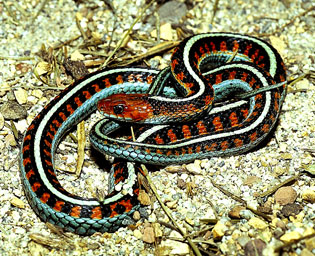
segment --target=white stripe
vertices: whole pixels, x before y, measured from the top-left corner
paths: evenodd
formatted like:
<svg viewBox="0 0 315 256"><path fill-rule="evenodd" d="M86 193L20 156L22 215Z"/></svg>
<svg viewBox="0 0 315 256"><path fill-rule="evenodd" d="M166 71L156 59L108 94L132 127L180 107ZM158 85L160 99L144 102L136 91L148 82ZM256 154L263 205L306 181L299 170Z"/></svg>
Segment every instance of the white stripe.
<svg viewBox="0 0 315 256"><path fill-rule="evenodd" d="M55 195L65 201L75 204L95 206L99 205L99 201L85 201L78 199L73 198L65 195L53 187L46 175L41 161L42 157L41 155L40 144L43 131L48 124L48 121L53 115L69 98L80 90L89 83L103 76L115 73L133 71L148 72L148 69L134 68L124 68L122 69L115 69L102 72L94 75L83 81L76 86L70 91L53 106L46 114L39 125L35 135L34 146L34 152L35 162L37 166L40 177L43 182L48 189ZM154 70L150 70L151 73L158 73L158 71ZM57 140L56 136L53 140Z"/></svg>

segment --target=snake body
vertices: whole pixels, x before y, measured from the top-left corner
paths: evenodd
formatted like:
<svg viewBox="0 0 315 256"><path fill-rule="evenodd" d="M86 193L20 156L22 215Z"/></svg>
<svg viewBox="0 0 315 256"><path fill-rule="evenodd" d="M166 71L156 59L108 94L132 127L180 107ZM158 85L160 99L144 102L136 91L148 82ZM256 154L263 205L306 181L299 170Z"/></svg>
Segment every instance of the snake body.
<svg viewBox="0 0 315 256"><path fill-rule="evenodd" d="M111 232L117 230L133 213L139 206L137 198L139 191L136 176L141 169L135 162L147 163L163 165L189 162L195 159L217 156L237 154L248 151L260 143L273 128L278 118L286 89L286 85L256 95L247 100L224 102L229 97L240 92L250 91L274 84L286 81L285 69L281 57L273 47L262 40L248 36L230 33L210 33L193 36L183 41L173 54L171 68L161 71L144 68L120 68L98 71L88 75L64 90L39 113L28 128L23 141L20 160L21 177L26 196L31 206L41 219L80 235L90 235L96 232ZM101 120L95 124L90 134L90 139L93 146L100 151L128 161L121 161L114 164L111 171L109 193L102 202L94 198L87 199L79 197L68 192L61 186L56 176L54 165L54 155L59 142L71 128L91 115L98 108L105 112L105 116L116 121ZM136 121L142 125L136 132L136 141L110 137L114 131L125 129L121 121ZM162 93L158 95L148 94L151 83L163 87ZM233 53L237 52L231 63L225 63ZM126 114L124 110L128 107L132 110ZM212 106L221 100L224 104ZM172 88L174 83L179 84L176 89Z"/></svg>

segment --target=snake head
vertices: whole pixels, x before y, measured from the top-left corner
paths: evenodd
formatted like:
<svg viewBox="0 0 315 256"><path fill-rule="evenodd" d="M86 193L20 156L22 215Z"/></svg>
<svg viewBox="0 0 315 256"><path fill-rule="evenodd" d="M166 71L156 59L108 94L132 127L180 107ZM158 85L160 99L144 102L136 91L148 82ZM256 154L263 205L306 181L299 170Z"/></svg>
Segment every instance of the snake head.
<svg viewBox="0 0 315 256"><path fill-rule="evenodd" d="M147 94L115 94L99 101L97 105L98 110L102 112L105 116L105 117L116 120L136 122L140 122L145 120L152 116L152 109L151 105L147 102L148 96Z"/></svg>

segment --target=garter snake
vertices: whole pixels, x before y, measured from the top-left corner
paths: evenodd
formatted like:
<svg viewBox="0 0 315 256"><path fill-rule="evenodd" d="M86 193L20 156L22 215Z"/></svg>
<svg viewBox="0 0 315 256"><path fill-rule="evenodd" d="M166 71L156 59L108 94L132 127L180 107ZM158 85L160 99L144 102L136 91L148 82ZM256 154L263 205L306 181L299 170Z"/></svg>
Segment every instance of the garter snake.
<svg viewBox="0 0 315 256"><path fill-rule="evenodd" d="M285 94L286 86L281 87L257 94L249 99L229 102L224 101L229 97L240 92L255 90L269 85L286 81L284 64L278 52L270 45L262 40L249 36L230 33L207 33L193 36L185 40L176 48L172 58L171 67L161 72L147 68L121 68L100 70L84 77L64 90L39 113L27 129L23 142L20 160L21 177L26 196L31 206L40 219L81 235L90 235L96 232L111 232L117 230L139 206L137 198L139 190L136 177L137 172L141 171L140 166L131 162L139 162L163 165L188 162L197 159L216 156L237 154L250 150L262 141L272 129L277 121ZM90 134L90 139L94 147L104 153L128 160L118 162L113 165L110 176L110 192L102 202L94 198L82 198L66 191L60 184L56 176L54 165L54 155L60 141L74 125L89 117L98 108L104 112L106 117L115 121L102 120L96 123ZM135 121L141 124L136 131L136 142L109 136L115 131L126 129L122 121ZM157 95L148 94L152 83L162 87L163 92ZM238 52L231 63L225 63L234 52ZM213 107L212 103L224 102ZM174 84L180 84L174 90Z"/></svg>

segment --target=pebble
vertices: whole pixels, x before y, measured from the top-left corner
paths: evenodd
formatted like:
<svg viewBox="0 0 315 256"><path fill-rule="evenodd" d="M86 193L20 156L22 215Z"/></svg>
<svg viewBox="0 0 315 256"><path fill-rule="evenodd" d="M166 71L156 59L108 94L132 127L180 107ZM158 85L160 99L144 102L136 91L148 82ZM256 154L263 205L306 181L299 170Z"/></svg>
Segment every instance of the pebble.
<svg viewBox="0 0 315 256"><path fill-rule="evenodd" d="M25 208L25 204L24 201L23 201L20 199L16 197L13 197L10 201L10 202L12 205L22 209Z"/></svg>
<svg viewBox="0 0 315 256"><path fill-rule="evenodd" d="M225 224L220 221L218 221L213 228L212 233L213 231L213 239L216 240L220 240L224 235L225 231L229 230L228 229L228 228Z"/></svg>
<svg viewBox="0 0 315 256"><path fill-rule="evenodd" d="M289 203L289 204L284 205L281 211L281 212L285 217L294 216L298 214L303 208L301 205L293 203Z"/></svg>
<svg viewBox="0 0 315 256"><path fill-rule="evenodd" d="M136 229L133 231L133 235L138 239L142 239L143 237L143 236L140 230Z"/></svg>
<svg viewBox="0 0 315 256"><path fill-rule="evenodd" d="M284 235L280 237L280 240L284 242L291 242L296 240L302 237L302 234L297 231L291 231L284 234Z"/></svg>
<svg viewBox="0 0 315 256"><path fill-rule="evenodd" d="M302 193L302 199L310 203L315 203L315 187L313 187L309 189L305 189Z"/></svg>
<svg viewBox="0 0 315 256"><path fill-rule="evenodd" d="M315 248L315 237L310 238L305 240L305 245L308 250L314 250Z"/></svg>
<svg viewBox="0 0 315 256"><path fill-rule="evenodd" d="M266 247L266 243L260 239L255 239L250 241L245 245L244 250L244 255L247 256L261 256L263 255L263 251Z"/></svg>
<svg viewBox="0 0 315 256"><path fill-rule="evenodd" d="M268 227L268 224L264 221L256 217L252 217L248 222L249 225L257 229L262 229L262 230Z"/></svg>
<svg viewBox="0 0 315 256"><path fill-rule="evenodd" d="M240 213L241 211L247 209L244 206L238 205L236 206L235 206L229 211L228 216L231 218L235 218L239 219L241 218Z"/></svg>
<svg viewBox="0 0 315 256"><path fill-rule="evenodd" d="M14 101L7 101L9 102L5 102L0 108L0 112L6 120L15 120L24 119L27 117L27 113L26 109L16 102Z"/></svg>
<svg viewBox="0 0 315 256"><path fill-rule="evenodd" d="M3 129L5 122L3 115L0 113L0 131Z"/></svg>
<svg viewBox="0 0 315 256"><path fill-rule="evenodd" d="M297 196L297 192L290 186L285 186L287 187L282 187L277 190L274 196L275 200L275 202L281 205L285 205L289 203L293 203L296 200Z"/></svg>
<svg viewBox="0 0 315 256"><path fill-rule="evenodd" d="M173 40L173 33L174 35L173 30L170 23L166 23L160 26L160 39L166 40L169 41ZM157 36L157 32L158 31L154 30L151 32L151 36L156 38Z"/></svg>
<svg viewBox="0 0 315 256"><path fill-rule="evenodd" d="M155 242L155 236L153 227L148 226L150 227L145 227L143 231L143 238L142 236L143 241L150 244Z"/></svg>
<svg viewBox="0 0 315 256"><path fill-rule="evenodd" d="M19 104L25 104L27 101L28 94L26 90L22 88L18 88L18 89L14 91L14 94L16 99Z"/></svg>

